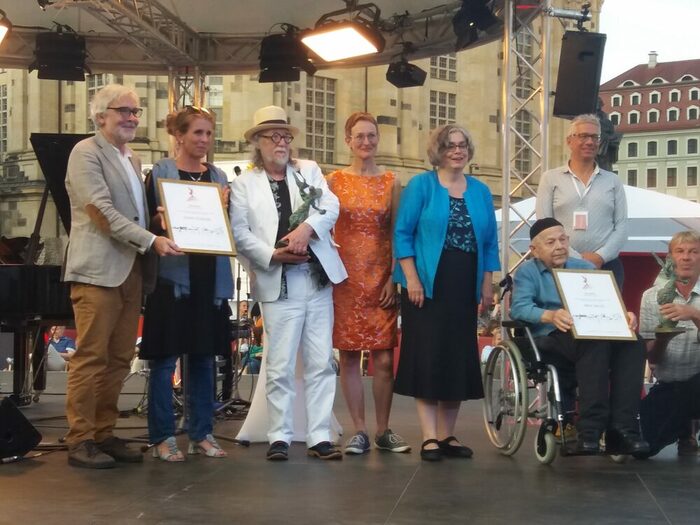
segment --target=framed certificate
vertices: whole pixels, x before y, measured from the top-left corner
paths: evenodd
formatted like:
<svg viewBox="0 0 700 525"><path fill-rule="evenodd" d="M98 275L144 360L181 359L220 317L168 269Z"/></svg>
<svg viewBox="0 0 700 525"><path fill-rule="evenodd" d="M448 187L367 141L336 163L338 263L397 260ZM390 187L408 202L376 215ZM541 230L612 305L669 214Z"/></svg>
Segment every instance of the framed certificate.
<svg viewBox="0 0 700 525"><path fill-rule="evenodd" d="M166 224L168 235L179 247L184 252L234 256L235 252L233 239L228 215L222 203L220 186L215 183L208 183L158 179L158 187L162 205L165 209Z"/></svg>
<svg viewBox="0 0 700 525"><path fill-rule="evenodd" d="M612 273L608 271L594 270L552 269L556 285L564 307L572 315L574 324L572 330L575 339L636 340L636 336L628 326L627 313Z"/></svg>

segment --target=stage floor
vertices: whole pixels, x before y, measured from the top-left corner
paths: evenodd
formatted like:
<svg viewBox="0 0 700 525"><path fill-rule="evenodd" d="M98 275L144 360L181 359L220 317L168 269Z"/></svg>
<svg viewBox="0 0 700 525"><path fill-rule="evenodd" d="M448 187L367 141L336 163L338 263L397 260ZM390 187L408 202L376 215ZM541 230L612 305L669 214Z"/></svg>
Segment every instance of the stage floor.
<svg viewBox="0 0 700 525"><path fill-rule="evenodd" d="M230 456L224 460L195 456L180 464L166 464L147 455L143 465L129 465L99 472L69 467L63 450L0 467L0 524L76 524L316 524L425 524L448 523L505 524L697 524L700 513L700 470L697 458L679 458L673 445L651 460L616 464L608 457L557 458L551 466L540 466L533 453L534 431L530 428L520 451L513 458L501 457L488 441L483 428L480 402L464 403L458 422L457 435L476 452L472 460L451 459L436 463L421 462L418 452L421 438L412 399L396 396L390 425L414 446L411 454L395 454L374 450L363 456L347 456L341 461L327 462L307 457L304 444L292 444L289 462L265 461L266 443L245 447L222 441ZM21 409L43 434L46 442L55 442L65 431L63 412L65 380L62 373L51 373L48 390L37 404ZM134 408L142 396L142 378L130 379L120 400L123 410ZM122 438L145 434L146 418L134 415L119 421ZM229 420L217 423L216 435L233 439L243 421ZM349 417L338 387L336 414L347 435L351 432ZM244 377L239 391L245 398L252 392L250 377ZM4 393L11 378L4 372L0 377ZM367 419L373 434L373 413L368 401ZM369 402L371 389L369 379L365 386ZM177 438L184 449L186 437Z"/></svg>

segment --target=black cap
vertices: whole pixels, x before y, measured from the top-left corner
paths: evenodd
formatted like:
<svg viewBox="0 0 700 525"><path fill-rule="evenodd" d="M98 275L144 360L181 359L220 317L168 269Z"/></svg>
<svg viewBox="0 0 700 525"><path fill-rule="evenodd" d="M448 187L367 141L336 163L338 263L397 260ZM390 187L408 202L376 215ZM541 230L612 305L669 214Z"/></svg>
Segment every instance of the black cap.
<svg viewBox="0 0 700 525"><path fill-rule="evenodd" d="M530 240L532 240L540 233L545 230L555 226L563 226L560 222L555 219L551 217L546 217L548 218L538 219L530 228Z"/></svg>

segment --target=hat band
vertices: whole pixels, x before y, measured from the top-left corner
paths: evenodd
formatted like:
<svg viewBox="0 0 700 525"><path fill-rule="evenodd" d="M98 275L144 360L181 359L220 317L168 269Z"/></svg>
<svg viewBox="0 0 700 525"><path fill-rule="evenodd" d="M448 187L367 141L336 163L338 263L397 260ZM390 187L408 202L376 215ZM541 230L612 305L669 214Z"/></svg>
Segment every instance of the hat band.
<svg viewBox="0 0 700 525"><path fill-rule="evenodd" d="M286 126L289 125L286 120L277 119L275 120L269 120L263 121L257 124L257 126L265 125L270 124L281 124Z"/></svg>

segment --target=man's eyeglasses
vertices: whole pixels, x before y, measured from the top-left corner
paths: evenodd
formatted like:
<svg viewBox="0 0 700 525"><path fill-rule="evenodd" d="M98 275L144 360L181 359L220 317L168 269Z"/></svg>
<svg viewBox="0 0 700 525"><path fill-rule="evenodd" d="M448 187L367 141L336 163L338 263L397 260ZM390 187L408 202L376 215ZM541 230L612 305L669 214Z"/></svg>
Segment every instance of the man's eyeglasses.
<svg viewBox="0 0 700 525"><path fill-rule="evenodd" d="M453 152L457 150L466 151L469 149L469 144L466 142L463 142L459 143L448 143L445 147L444 145L444 150L451 152Z"/></svg>
<svg viewBox="0 0 700 525"><path fill-rule="evenodd" d="M575 137L581 141L581 142L585 142L590 139L594 142L598 142L600 140L600 136L599 134L577 133L573 133L569 136Z"/></svg>
<svg viewBox="0 0 700 525"><path fill-rule="evenodd" d="M132 108L123 106L121 107L108 107L105 109L111 109L116 111L120 113L123 118L128 118L130 114L137 118L138 118L142 115L143 109L139 107Z"/></svg>
<svg viewBox="0 0 700 525"><path fill-rule="evenodd" d="M262 137L272 141L274 144L278 144L283 140L286 144L290 144L295 138L290 134L282 135L276 132L275 132L270 135L266 135L260 134L259 137Z"/></svg>

